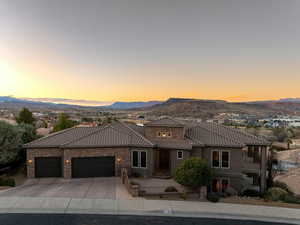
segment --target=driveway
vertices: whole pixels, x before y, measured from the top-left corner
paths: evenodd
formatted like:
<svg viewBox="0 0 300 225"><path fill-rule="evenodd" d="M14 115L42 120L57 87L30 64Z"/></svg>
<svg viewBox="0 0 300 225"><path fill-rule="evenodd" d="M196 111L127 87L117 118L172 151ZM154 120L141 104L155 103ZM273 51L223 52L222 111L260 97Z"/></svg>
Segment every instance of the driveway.
<svg viewBox="0 0 300 225"><path fill-rule="evenodd" d="M53 197L76 198L85 198L112 199L132 199L131 195L127 191L125 187L121 182L121 179L117 177L111 177L109 178L95 178L73 179L68 180L59 178L54 178L32 179L27 180L23 185L3 191L0 191L0 197Z"/></svg>

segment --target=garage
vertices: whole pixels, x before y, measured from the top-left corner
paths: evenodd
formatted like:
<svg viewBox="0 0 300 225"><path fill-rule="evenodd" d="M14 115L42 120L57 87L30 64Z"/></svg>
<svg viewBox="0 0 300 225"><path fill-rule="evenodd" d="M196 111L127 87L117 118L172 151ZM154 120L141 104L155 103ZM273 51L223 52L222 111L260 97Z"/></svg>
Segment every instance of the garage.
<svg viewBox="0 0 300 225"><path fill-rule="evenodd" d="M39 178L54 177L62 177L62 161L61 157L36 157L35 160L35 177Z"/></svg>
<svg viewBox="0 0 300 225"><path fill-rule="evenodd" d="M87 157L85 158L72 158L72 177L75 178L79 178L98 177L110 177L115 176L115 157Z"/></svg>

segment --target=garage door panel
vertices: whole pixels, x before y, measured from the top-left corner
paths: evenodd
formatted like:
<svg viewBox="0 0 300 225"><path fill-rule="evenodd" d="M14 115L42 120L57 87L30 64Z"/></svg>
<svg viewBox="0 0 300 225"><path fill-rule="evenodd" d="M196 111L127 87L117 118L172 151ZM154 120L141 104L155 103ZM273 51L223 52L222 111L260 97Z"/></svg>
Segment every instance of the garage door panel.
<svg viewBox="0 0 300 225"><path fill-rule="evenodd" d="M115 157L88 157L86 158L73 158L72 161L72 177L75 178L99 177L110 177L115 175Z"/></svg>
<svg viewBox="0 0 300 225"><path fill-rule="evenodd" d="M61 157L39 157L35 158L35 177L39 178L48 177L62 177L62 161Z"/></svg>

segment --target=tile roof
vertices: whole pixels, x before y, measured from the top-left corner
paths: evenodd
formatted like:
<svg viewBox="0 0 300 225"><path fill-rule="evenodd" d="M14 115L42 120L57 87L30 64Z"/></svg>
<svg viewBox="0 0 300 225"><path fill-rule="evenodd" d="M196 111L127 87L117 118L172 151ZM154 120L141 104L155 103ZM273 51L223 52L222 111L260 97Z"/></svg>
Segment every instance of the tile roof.
<svg viewBox="0 0 300 225"><path fill-rule="evenodd" d="M160 148L173 149L187 150L191 150L193 146L193 142L191 140L187 139L183 139L183 140L178 139L160 138L152 138L149 140L154 143L156 147Z"/></svg>
<svg viewBox="0 0 300 225"><path fill-rule="evenodd" d="M75 127L73 128L68 129L58 132L54 133L34 141L30 143L24 145L24 147L29 148L47 148L58 147L67 143L71 141L75 140L93 133L102 128L98 127Z"/></svg>
<svg viewBox="0 0 300 225"><path fill-rule="evenodd" d="M147 123L146 126L159 126L176 127L184 127L184 124L174 119L170 118L164 118L157 120Z"/></svg>
<svg viewBox="0 0 300 225"><path fill-rule="evenodd" d="M205 145L214 146L236 147L240 146L251 145L269 145L270 143L263 138L252 135L243 131L239 129L227 127L219 124L213 123L198 123L193 127L187 128L186 136Z"/></svg>
<svg viewBox="0 0 300 225"><path fill-rule="evenodd" d="M63 146L63 148L78 148L101 147L117 147L126 146L147 147L153 147L153 144L141 137L130 132L125 132L121 129L127 129L125 128L117 128L113 126L108 126L88 136L79 139L69 143Z"/></svg>
<svg viewBox="0 0 300 225"><path fill-rule="evenodd" d="M79 148L102 147L120 147L124 146L133 147L153 147L177 149L192 149L193 146L230 147L235 147L240 148L247 145L269 145L269 143L264 139L247 133L240 130L213 123L197 123L192 126L187 126L186 131L186 136L183 140L164 138L146 138L145 136L144 127L126 123L116 122L107 126L95 127L77 127L58 132L24 145L25 148ZM179 124L173 119L165 118L153 124L155 126L162 124L164 124L159 126L166 126L167 123L179 126Z"/></svg>

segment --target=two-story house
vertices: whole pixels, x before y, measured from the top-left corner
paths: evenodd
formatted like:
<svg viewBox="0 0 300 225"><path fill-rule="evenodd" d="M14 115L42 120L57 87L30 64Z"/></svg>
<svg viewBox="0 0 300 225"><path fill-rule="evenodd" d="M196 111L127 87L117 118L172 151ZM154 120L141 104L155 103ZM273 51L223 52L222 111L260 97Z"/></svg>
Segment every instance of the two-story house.
<svg viewBox="0 0 300 225"><path fill-rule="evenodd" d="M268 149L269 143L263 139L233 128L226 127L215 123L204 123L184 124L170 118L166 118L150 122L142 126L119 122L99 127L77 127L58 132L25 145L27 152L27 167L28 177L52 177L77 178L111 176L119 176L121 168L127 168L129 172L147 177L156 176L172 176L182 161L191 157L200 157L206 159L211 167L215 169L216 176L211 187L213 192L222 192L229 186L239 191L250 188L254 188L264 191L266 187Z"/></svg>

